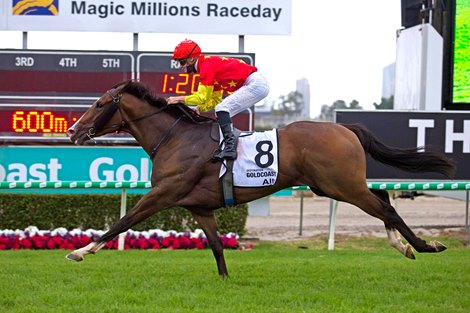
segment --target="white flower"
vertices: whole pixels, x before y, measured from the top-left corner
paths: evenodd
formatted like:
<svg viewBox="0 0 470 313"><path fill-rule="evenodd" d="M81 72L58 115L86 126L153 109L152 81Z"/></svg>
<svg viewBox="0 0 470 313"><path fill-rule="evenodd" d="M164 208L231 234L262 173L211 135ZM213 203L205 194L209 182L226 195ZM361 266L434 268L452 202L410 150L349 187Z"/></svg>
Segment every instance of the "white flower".
<svg viewBox="0 0 470 313"><path fill-rule="evenodd" d="M88 229L83 232L83 233L87 236L91 238L93 237L96 232L94 229Z"/></svg>
<svg viewBox="0 0 470 313"><path fill-rule="evenodd" d="M139 233L141 234L140 235L144 237L144 238L148 240L149 238L150 240L150 233L147 231L143 231Z"/></svg>
<svg viewBox="0 0 470 313"><path fill-rule="evenodd" d="M77 228L74 229L69 232L69 235L74 236L80 236L82 234L82 230Z"/></svg>
<svg viewBox="0 0 470 313"><path fill-rule="evenodd" d="M64 236L68 233L67 229L63 227L59 227L59 228L52 230L51 233L52 236L59 236L63 237Z"/></svg>
<svg viewBox="0 0 470 313"><path fill-rule="evenodd" d="M169 231L166 231L164 236L163 237L177 236L178 233L176 231L172 230L167 230Z"/></svg>
<svg viewBox="0 0 470 313"><path fill-rule="evenodd" d="M194 238L199 238L201 235L204 239L205 237L205 235L202 229L195 229L195 231L193 232L191 237Z"/></svg>
<svg viewBox="0 0 470 313"><path fill-rule="evenodd" d="M25 230L25 232L29 232L30 237L31 236L35 236L38 232L39 231L37 227L33 226L28 226Z"/></svg>

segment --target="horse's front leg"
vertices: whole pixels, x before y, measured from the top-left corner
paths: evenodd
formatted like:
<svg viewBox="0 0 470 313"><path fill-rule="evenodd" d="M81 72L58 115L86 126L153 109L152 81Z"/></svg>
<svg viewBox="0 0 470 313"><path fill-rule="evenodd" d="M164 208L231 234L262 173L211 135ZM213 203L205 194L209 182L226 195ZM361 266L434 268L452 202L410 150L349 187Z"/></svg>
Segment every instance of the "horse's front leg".
<svg viewBox="0 0 470 313"><path fill-rule="evenodd" d="M228 277L228 273L224 256L223 245L217 230L217 223L215 217L214 210L207 215L202 215L198 213L191 211L193 216L203 230L206 236L216 261L219 275L224 278Z"/></svg>
<svg viewBox="0 0 470 313"><path fill-rule="evenodd" d="M82 248L75 250L66 256L67 259L75 261L82 261L86 254L94 254L107 244L106 243L114 238L121 233L126 231L138 223L144 220L150 216L168 207L161 204L162 201L158 201L157 192L156 188L154 186L148 193L144 195L132 209L131 212L123 217L115 224L100 238L97 241L93 242Z"/></svg>
<svg viewBox="0 0 470 313"><path fill-rule="evenodd" d="M99 250L105 245L105 243L101 243L93 242L86 246L79 249L75 250L71 253L66 255L66 258L73 261L77 261L78 262L83 260L84 259L84 255L89 254L94 254Z"/></svg>

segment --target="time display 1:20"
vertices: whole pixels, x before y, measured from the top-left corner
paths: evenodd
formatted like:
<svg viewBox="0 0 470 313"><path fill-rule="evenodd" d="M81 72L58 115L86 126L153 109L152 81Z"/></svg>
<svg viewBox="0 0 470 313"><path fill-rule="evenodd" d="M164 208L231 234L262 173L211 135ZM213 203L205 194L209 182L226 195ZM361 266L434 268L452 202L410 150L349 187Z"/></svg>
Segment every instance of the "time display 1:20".
<svg viewBox="0 0 470 313"><path fill-rule="evenodd" d="M191 94L197 91L197 87L199 82L199 74L195 74L181 73L177 74L165 73L163 77L162 84L161 92L164 93L187 95Z"/></svg>

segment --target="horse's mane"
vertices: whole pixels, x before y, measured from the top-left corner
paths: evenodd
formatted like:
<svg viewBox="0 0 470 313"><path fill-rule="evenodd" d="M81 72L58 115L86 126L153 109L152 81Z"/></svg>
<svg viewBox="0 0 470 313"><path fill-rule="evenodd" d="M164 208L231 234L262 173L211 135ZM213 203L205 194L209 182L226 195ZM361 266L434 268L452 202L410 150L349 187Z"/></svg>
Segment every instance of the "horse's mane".
<svg viewBox="0 0 470 313"><path fill-rule="evenodd" d="M115 88L121 88L120 92L125 92L130 94L148 103L153 106L160 108L166 107L165 111L177 118L182 117L182 119L192 123L197 123L195 124L213 122L214 119L200 115L186 105L182 104L171 105L167 105L166 99L162 97L158 97L151 93L150 89L145 85L137 81L130 80L118 84L112 87Z"/></svg>

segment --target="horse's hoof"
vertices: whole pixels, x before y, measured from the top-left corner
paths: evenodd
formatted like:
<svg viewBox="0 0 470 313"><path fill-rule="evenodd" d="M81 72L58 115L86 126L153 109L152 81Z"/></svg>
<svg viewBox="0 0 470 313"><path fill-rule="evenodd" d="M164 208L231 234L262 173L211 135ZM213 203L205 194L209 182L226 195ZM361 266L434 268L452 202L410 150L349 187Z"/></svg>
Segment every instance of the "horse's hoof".
<svg viewBox="0 0 470 313"><path fill-rule="evenodd" d="M447 247L438 241L433 241L429 244L434 248L436 252L441 252L447 249Z"/></svg>
<svg viewBox="0 0 470 313"><path fill-rule="evenodd" d="M415 256L412 249L411 245L407 244L405 248L405 255L404 253L405 257L406 257L410 259L415 259Z"/></svg>
<svg viewBox="0 0 470 313"><path fill-rule="evenodd" d="M71 253L67 255L66 256L65 258L72 261L78 262L83 261L84 258L81 256L76 255L76 254Z"/></svg>

